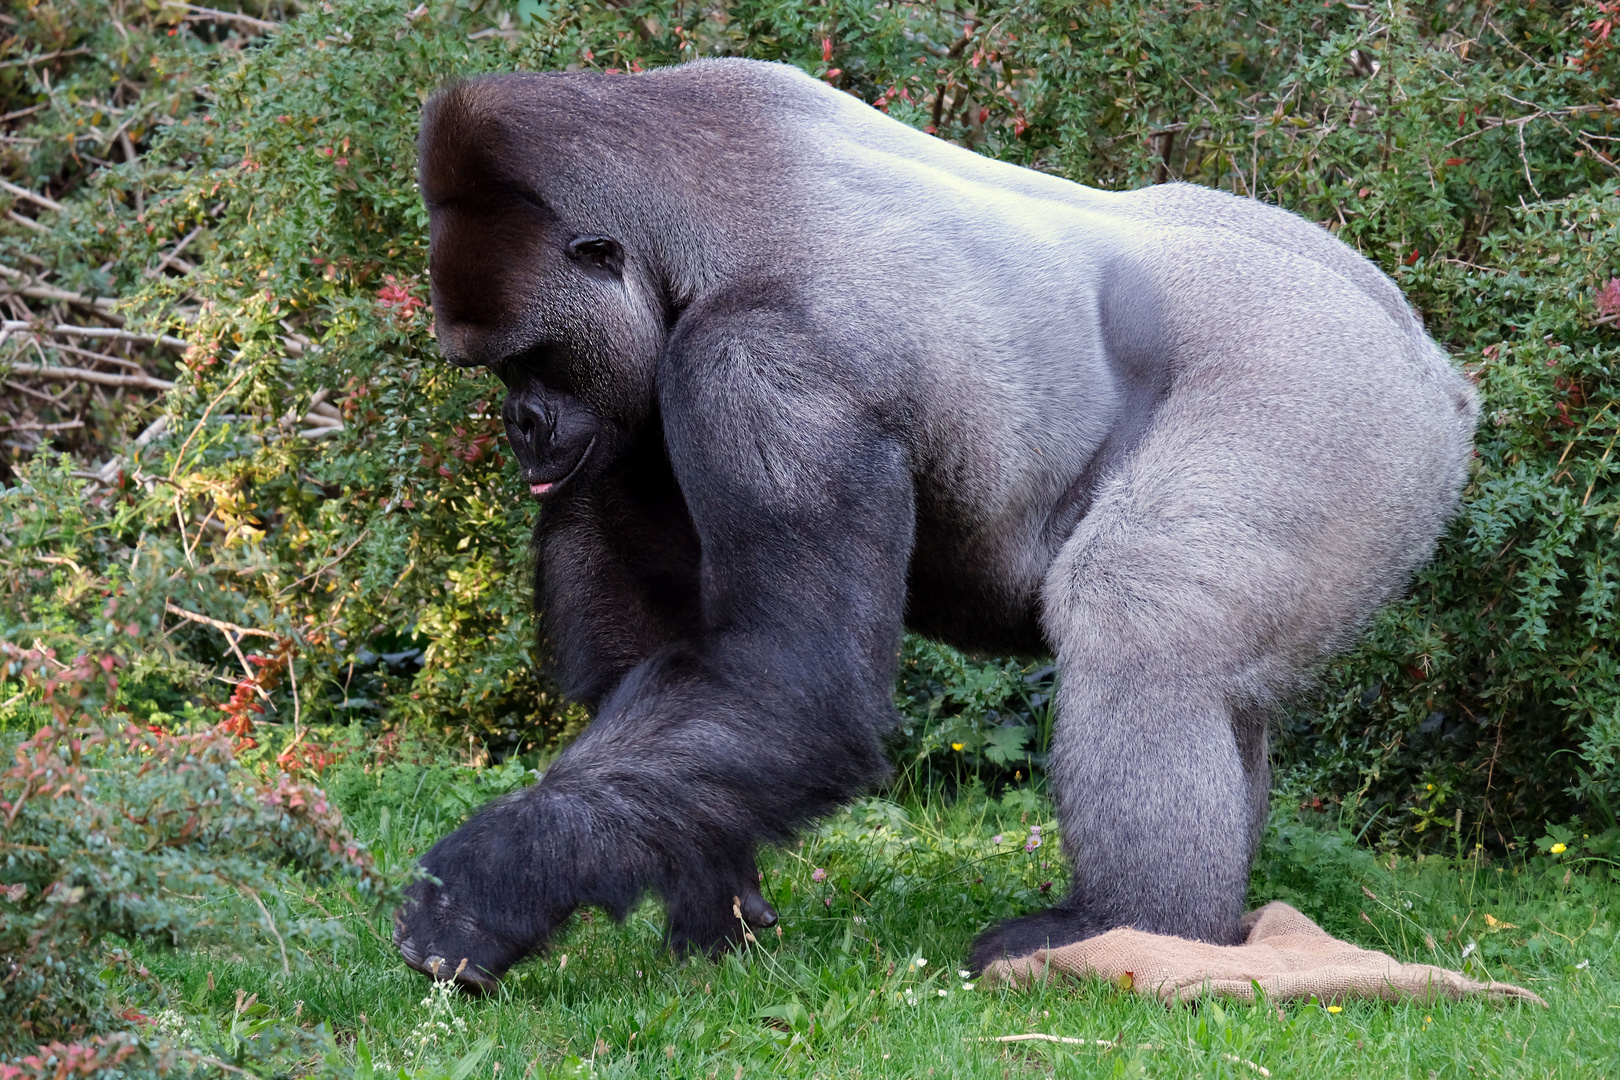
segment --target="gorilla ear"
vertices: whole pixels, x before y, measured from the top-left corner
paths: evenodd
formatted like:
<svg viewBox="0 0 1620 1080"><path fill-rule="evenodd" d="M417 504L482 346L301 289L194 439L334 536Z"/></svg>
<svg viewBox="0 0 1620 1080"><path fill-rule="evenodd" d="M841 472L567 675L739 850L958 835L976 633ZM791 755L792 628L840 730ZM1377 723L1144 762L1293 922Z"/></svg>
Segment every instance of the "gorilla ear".
<svg viewBox="0 0 1620 1080"><path fill-rule="evenodd" d="M579 236L568 244L568 256L593 276L615 280L622 280L624 257L622 246L608 236Z"/></svg>

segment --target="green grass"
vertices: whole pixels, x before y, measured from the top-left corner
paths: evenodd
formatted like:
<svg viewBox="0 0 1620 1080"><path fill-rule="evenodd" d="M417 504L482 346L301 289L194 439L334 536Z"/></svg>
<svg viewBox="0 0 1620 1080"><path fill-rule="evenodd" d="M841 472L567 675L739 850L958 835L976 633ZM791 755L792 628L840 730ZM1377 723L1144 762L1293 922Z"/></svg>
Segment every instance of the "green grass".
<svg viewBox="0 0 1620 1080"><path fill-rule="evenodd" d="M767 853L762 865L784 929L717 961L673 958L661 946L661 910L649 901L620 926L601 915L580 919L536 958L514 970L493 999L470 1000L436 991L402 965L388 941L389 912L363 913L340 891L311 896L312 905L347 920L354 935L333 953L282 966L199 952L153 952L144 957L165 992L145 1004L169 1025L216 1029L279 1018L330 1025L343 1060L371 1060L374 1076L441 1075L460 1063L464 1076L885 1077L1053 1075L1258 1078L1258 1065L1277 1077L1608 1076L1620 1075L1620 981L1615 974L1617 888L1603 864L1569 852L1502 864L1473 859L1390 860L1278 807L1254 881L1254 900L1288 899L1340 935L1407 960L1434 962L1534 988L1552 1008L1481 1002L1418 1004L1351 1003L1335 1014L1312 1003L1167 1007L1100 982L1055 981L1028 991L964 987L958 969L972 936L989 921L1040 904L1044 881L1055 895L1064 885L1049 804L1022 790L997 801L971 786L952 799L937 789L858 803L795 848ZM352 766L328 779L384 865L406 866L471 807L524 779L517 766L480 770L396 765L367 774ZM1029 1031L1101 1041L1108 1045L998 1044L993 1037ZM1047 843L1032 853L1023 848L1031 824L1041 824ZM257 994L246 1015L237 1016L237 1003Z"/></svg>

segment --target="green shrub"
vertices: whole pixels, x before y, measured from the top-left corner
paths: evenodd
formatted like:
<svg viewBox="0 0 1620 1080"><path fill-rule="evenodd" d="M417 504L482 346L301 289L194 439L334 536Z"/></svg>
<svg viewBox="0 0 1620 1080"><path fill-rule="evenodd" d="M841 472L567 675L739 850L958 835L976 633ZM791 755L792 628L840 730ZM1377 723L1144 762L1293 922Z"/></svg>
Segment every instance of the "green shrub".
<svg viewBox="0 0 1620 1080"><path fill-rule="evenodd" d="M582 722L534 672L524 550L529 513L502 448L494 380L437 363L423 306L424 220L411 180L415 112L432 88L457 75L516 68L634 70L714 53L788 60L908 121L978 150L1106 188L1182 179L1271 200L1324 224L1389 270L1479 383L1487 415L1463 512L1434 564L1284 725L1279 741L1295 785L1390 840L1451 844L1456 830L1499 844L1577 811L1601 819L1619 794L1620 694L1614 616L1619 509L1612 477L1620 235L1613 94L1620 61L1600 26L1611 6L1427 4L1390 8L1267 1L1069 5L1029 0L960 7L840 0L813 7L773 0L693 6L665 2L461 4L357 0L320 6L250 46L195 21L138 48L169 121L147 127L136 162L90 170L38 153L13 178L51 183L64 209L36 213L46 232L0 224L9 261L33 257L81 289L106 286L124 297L132 327L183 336L164 432L137 448L120 442L121 472L104 482L41 454L21 464L0 500L0 635L60 649L140 655L122 695L137 714L204 715L217 700L210 675L237 663L235 626L290 643L292 681L271 695L276 723L422 723L507 753L545 751ZM1020 668L914 643L900 695L913 709L913 740L899 753L943 769L1038 765L1042 715ZM9 94L50 106L16 130L59 139L94 118L88 92L127 62L83 3L60 0L53 48L92 43L46 86L40 65L4 69ZM196 231L193 271L150 274L179 239ZM126 637L102 610L110 601L138 615L137 638Z"/></svg>
<svg viewBox="0 0 1620 1080"><path fill-rule="evenodd" d="M139 942L173 948L225 947L232 953L269 954L286 973L310 951L346 933L336 920L307 916L302 883L347 879L362 902L398 902L398 887L378 874L321 790L282 774L269 784L244 775L234 761L229 723L184 735L138 727L103 711L117 687L116 661L82 655L65 663L51 651L0 645L7 674L22 681L45 722L29 740L6 740L15 761L0 777L0 1063L0 1076L52 1075L51 1057L89 1075L93 1067L158 1072L207 1064L208 1056L192 1045L170 1046L128 1002L128 994L162 992L119 943ZM223 1056L244 1060L310 1037L298 1031L271 1032L260 1026L261 1040L218 1049Z"/></svg>

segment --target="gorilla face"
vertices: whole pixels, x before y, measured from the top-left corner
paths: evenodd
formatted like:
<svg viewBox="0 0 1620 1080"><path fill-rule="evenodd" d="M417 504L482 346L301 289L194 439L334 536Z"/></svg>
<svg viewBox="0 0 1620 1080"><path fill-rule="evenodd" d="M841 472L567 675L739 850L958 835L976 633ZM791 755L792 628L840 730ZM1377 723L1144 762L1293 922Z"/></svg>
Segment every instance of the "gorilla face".
<svg viewBox="0 0 1620 1080"><path fill-rule="evenodd" d="M654 274L629 238L606 231L580 192L590 187L589 179L554 165L553 143L566 143L573 135L534 118L508 124L487 114L471 119L452 98L424 116L419 180L429 214L431 295L436 333L444 358L462 367L487 366L503 380L509 392L502 411L507 434L531 494L542 499L598 472L618 456L625 441L653 411L653 369L664 346L668 318Z"/></svg>

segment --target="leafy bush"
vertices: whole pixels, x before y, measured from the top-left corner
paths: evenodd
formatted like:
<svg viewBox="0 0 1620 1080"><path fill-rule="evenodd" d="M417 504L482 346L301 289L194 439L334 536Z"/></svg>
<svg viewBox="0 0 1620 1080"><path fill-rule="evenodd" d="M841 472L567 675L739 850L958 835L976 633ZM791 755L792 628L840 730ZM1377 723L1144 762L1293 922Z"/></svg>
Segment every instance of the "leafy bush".
<svg viewBox="0 0 1620 1080"><path fill-rule="evenodd" d="M294 914L287 899L301 896L299 880L349 879L359 897L379 903L398 900L398 888L378 874L321 790L282 774L268 784L243 775L234 762L230 722L190 734L171 734L118 721L101 708L118 687L114 659L83 656L65 664L50 650L25 650L9 645L0 648L8 673L25 681L46 721L34 736L15 745L15 763L0 776L0 1063L0 1076L89 1074L98 1068L167 1070L208 1063L208 1056L189 1046L170 1046L159 1036L132 1038L127 1030L148 1022L120 993L142 988L148 972L113 942L144 942L169 947L227 946L233 953L271 952L285 973L310 948L322 947L345 932L335 921ZM222 1053L240 1060L263 1048L244 1043ZM285 1032L265 1038L263 1046L297 1038Z"/></svg>
<svg viewBox="0 0 1620 1080"><path fill-rule="evenodd" d="M139 361L174 379L157 432L140 408L100 426L76 463L33 453L0 498L0 636L85 653L138 656L120 694L136 714L202 718L218 700L211 681L251 630L288 644L288 682L270 695L274 719L300 732L356 721L429 725L503 753L545 751L582 722L534 672L523 553L529 514L502 449L495 382L436 362L424 300L425 223L411 180L415 111L444 79L480 71L577 67L631 71L702 55L745 55L790 61L908 121L983 152L1108 188L1184 179L1275 201L1325 225L1390 271L1479 383L1487 416L1463 513L1434 564L1286 723L1279 740L1299 789L1348 806L1370 833L1422 843L1457 831L1503 844L1549 815L1602 814L1620 792L1620 691L1614 617L1618 503L1612 478L1620 228L1612 93L1620 68L1606 30L1613 6L1422 4L1406 7L1224 2L1070 5L1020 0L956 7L857 0L732 0L721 5L349 2L318 5L276 31L199 16L118 8L153 31L131 47L81 0L58 0L20 13L22 49L89 52L3 68L8 110L45 106L13 123L6 164L14 182L46 186L60 211L19 199L0 238L9 262L78 292L118 294L130 330L183 337L185 353L155 345ZM1037 764L1044 706L1022 668L912 644L900 697L921 710L902 756L970 767ZM102 97L122 79L140 82L138 149L125 164L88 167L85 130L110 131Z"/></svg>

